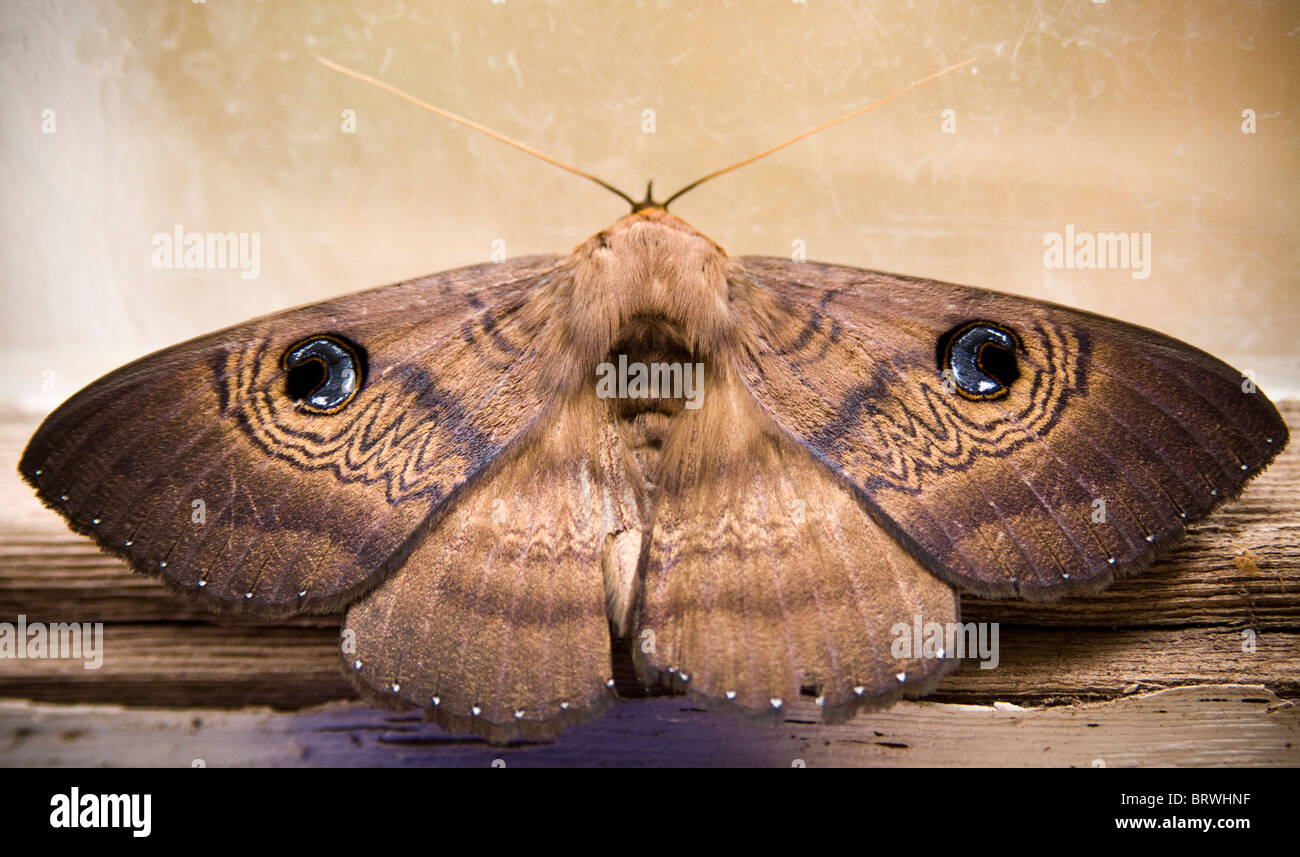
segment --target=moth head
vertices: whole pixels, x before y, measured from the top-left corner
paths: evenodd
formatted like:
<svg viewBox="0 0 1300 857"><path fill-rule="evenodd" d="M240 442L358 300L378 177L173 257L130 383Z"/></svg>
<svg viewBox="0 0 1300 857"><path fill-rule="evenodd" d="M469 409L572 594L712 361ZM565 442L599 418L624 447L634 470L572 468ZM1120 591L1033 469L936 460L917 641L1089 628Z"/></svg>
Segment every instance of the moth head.
<svg viewBox="0 0 1300 857"><path fill-rule="evenodd" d="M977 320L961 324L942 335L936 344L936 355L940 372L960 396L972 400L993 400L1007 395L1012 385L1020 376L1015 354L1024 351L1020 338L1013 330L996 322Z"/></svg>
<svg viewBox="0 0 1300 857"><path fill-rule="evenodd" d="M653 182L652 180L647 183L646 195L643 200L639 202L634 202L632 206L632 213L635 214L647 209L655 209L667 211L667 207L666 203L656 201L653 197Z"/></svg>
<svg viewBox="0 0 1300 857"><path fill-rule="evenodd" d="M316 334L294 344L283 354L282 365L285 372L286 395L297 404L299 410L312 414L331 414L339 412L348 405L360 390L364 380L365 362L363 349L343 337L332 334Z"/></svg>

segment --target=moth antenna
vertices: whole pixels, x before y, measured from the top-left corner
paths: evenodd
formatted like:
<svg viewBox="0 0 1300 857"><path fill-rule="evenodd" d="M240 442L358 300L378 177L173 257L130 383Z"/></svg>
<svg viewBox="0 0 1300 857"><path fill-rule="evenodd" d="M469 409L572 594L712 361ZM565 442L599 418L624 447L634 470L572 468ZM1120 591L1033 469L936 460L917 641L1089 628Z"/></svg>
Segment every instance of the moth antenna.
<svg viewBox="0 0 1300 857"><path fill-rule="evenodd" d="M745 159L708 174L682 188L667 198L662 204L665 209L672 202L687 192L710 180L735 170L768 156L805 138L877 108L921 85L948 74L974 62L973 57L962 62L920 79L873 103L848 113L797 135Z"/></svg>
<svg viewBox="0 0 1300 857"><path fill-rule="evenodd" d="M348 68L319 55L314 55L318 61L329 68L382 89L437 115L474 130L478 131L552 165L593 182L623 199L634 208L638 205L631 197L599 178L538 151L527 145L474 121L428 103L389 84L361 72Z"/></svg>

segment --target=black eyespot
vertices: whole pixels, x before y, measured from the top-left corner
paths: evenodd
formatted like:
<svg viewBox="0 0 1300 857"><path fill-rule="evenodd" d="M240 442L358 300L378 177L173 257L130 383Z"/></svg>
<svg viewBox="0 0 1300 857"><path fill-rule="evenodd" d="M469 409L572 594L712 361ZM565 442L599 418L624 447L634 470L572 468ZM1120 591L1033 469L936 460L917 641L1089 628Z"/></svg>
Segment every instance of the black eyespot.
<svg viewBox="0 0 1300 857"><path fill-rule="evenodd" d="M941 336L936 347L936 356L940 370L961 396L974 400L988 400L1000 398L1008 393L1011 385L1020 377L1015 353L1024 350L1019 337L1007 327L989 321L970 321L956 327Z"/></svg>
<svg viewBox="0 0 1300 857"><path fill-rule="evenodd" d="M288 369L286 380L286 393L292 401L300 401L305 399L322 385L327 376L326 364L321 360L317 359L309 359Z"/></svg>
<svg viewBox="0 0 1300 857"><path fill-rule="evenodd" d="M354 398L364 382L365 368L365 351L344 338L328 334L318 334L303 340L290 347L283 356L282 365L286 373L286 395L297 403L300 410L315 414L331 414L340 411Z"/></svg>

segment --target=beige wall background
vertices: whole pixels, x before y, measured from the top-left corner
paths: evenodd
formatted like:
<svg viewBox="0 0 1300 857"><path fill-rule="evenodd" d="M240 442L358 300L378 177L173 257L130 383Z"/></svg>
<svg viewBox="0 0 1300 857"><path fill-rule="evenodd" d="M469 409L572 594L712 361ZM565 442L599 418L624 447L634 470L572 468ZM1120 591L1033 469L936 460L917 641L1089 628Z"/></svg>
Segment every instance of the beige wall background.
<svg viewBox="0 0 1300 857"><path fill-rule="evenodd" d="M100 374L149 351L265 312L489 258L497 239L510 255L564 251L626 212L625 204L598 188L322 67L315 52L365 71L600 175L638 198L649 178L664 192L969 56L976 65L698 190L673 209L734 253L790 254L793 241L805 241L808 258L962 282L1066 303L1160 329L1254 372L1272 397L1300 394L1300 152L1300 8L1295 3L1147 2L669 2L239 2L235 0L91 3L7 1L0 9L0 186L4 304L0 405L42 413ZM1127 270L1050 270L1043 265L1043 236L1070 224L1081 230L1150 232L1151 277L1136 281ZM153 236L180 223L187 230L260 234L260 277L243 280L235 270L165 270L151 265ZM1243 133L1243 110L1255 111L1256 133ZM655 111L655 134L643 133L644 110ZM356 133L343 132L344 110L355 111ZM944 110L954 111L956 133L943 133Z"/></svg>

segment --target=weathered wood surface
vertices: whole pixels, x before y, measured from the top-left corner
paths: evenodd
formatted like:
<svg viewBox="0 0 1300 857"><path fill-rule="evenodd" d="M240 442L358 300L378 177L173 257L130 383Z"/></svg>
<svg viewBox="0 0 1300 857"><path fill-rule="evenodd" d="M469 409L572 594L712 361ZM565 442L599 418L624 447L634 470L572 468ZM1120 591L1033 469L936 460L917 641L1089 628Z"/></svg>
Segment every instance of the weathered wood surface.
<svg viewBox="0 0 1300 857"><path fill-rule="evenodd" d="M1034 746L1075 747L1080 758L1093 752L1084 738L1069 738L1075 712L1095 710L1089 703L1118 700L1130 752L1119 742L1107 745L1110 757L1127 764L1300 764L1300 744L1269 744L1265 721L1294 736L1296 711L1282 700L1300 698L1300 444L1294 443L1243 495L1195 528L1184 543L1148 572L1097 595L1049 605L963 599L963 619L1001 623L1001 664L988 671L968 661L925 703L911 703L837 727L802 724L796 709L782 729L786 743L823 735L838 756L818 755L818 764L897 763L899 756L845 747L880 747L875 732L882 716L899 728L917 718L907 764L1081 764ZM230 756L239 764L386 763L383 754L367 757L324 745L347 732L313 731L319 717L343 717L373 724L359 729L401 735L409 719L367 712L353 703L295 714L231 710L244 705L293 709L353 698L335 655L339 617L309 617L272 627L241 625L214 618L75 536L9 471L0 477L0 622L24 613L30 621L106 622L104 667L88 671L77 661L0 659L0 697L67 705L4 703L0 715L0 764L31 764L40 724L102 715L127 733L191 713L250 748ZM526 748L529 758L557 763L616 763L622 747L627 763L777 763L767 742L729 715L698 712L683 698L629 701L600 722L572 730L548 749ZM49 758L62 764L153 763L155 756L110 732L68 727L83 736ZM37 420L0 416L0 461L15 463ZM654 722L687 723L700 740L682 738L681 757L654 754ZM260 730L287 741L306 729L313 751L298 762L250 736ZM1192 685L1171 717L1136 702L1152 690ZM1195 685L1258 685L1257 703L1198 702L1223 695L1195 690ZM1202 735L1234 747L1227 755L1210 754L1204 741L1178 744L1169 729L1197 723ZM476 764L500 750L471 742L473 753L422 757L426 763ZM997 702L1041 707L1017 713L1016 730L1000 732ZM621 694L643 698L625 660L614 664ZM1281 403L1290 426L1300 425L1300 402ZM87 707L85 703L126 705L127 709ZM1254 652L1245 644L1244 632L1254 632ZM1272 709L1263 722L1251 720L1262 709ZM1168 748L1144 756L1144 745ZM437 727L421 726L423 742ZM463 738L440 742L467 747Z"/></svg>
<svg viewBox="0 0 1300 857"><path fill-rule="evenodd" d="M290 714L257 707L236 710L131 708L84 704L65 706L0 699L0 756L6 764L32 766L133 764L159 767L298 766L723 766L1012 766L1125 767L1238 765L1294 766L1300 744L1300 709L1257 685L1207 685L1139 694L1115 701L1029 710L1010 705L972 706L908 700L887 711L864 715L848 726L822 726L813 703L803 699L780 724L761 724L704 712L680 698L657 698L619 705L604 719L574 727L556 742L493 747L476 740L449 736L412 713L377 712L355 702L336 702Z"/></svg>

